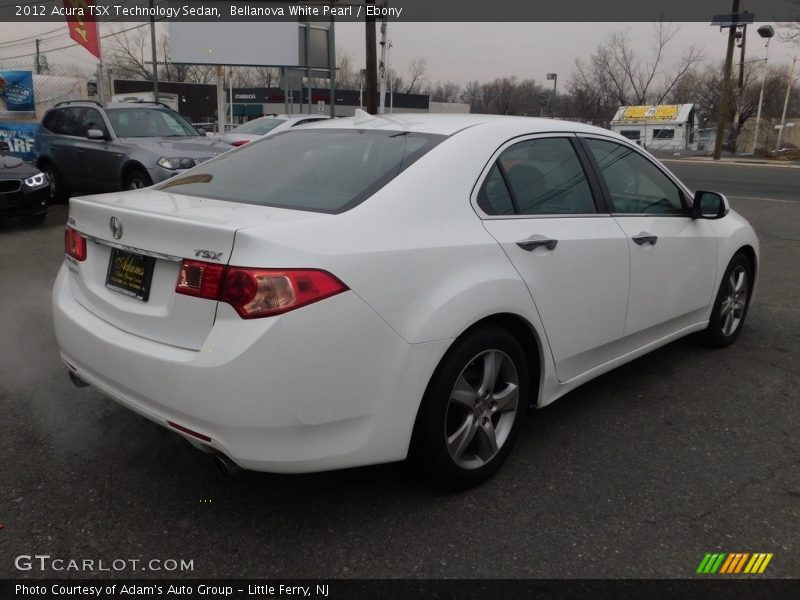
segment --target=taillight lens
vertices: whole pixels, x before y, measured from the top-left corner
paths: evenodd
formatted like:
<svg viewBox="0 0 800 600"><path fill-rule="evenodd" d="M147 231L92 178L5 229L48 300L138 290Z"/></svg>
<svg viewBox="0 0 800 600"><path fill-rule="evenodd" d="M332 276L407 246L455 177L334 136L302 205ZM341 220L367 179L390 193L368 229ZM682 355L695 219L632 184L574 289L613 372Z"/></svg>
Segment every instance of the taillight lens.
<svg viewBox="0 0 800 600"><path fill-rule="evenodd" d="M71 257L78 261L84 261L87 256L86 238L81 235L75 230L68 226L65 228L65 253Z"/></svg>
<svg viewBox="0 0 800 600"><path fill-rule="evenodd" d="M184 260L181 265L175 292L187 295L210 299L218 299L225 266L201 261L189 260Z"/></svg>
<svg viewBox="0 0 800 600"><path fill-rule="evenodd" d="M239 140L231 143L232 146L237 147L243 146L249 142L249 140Z"/></svg>
<svg viewBox="0 0 800 600"><path fill-rule="evenodd" d="M225 266L191 260L183 260L175 292L225 302L231 305L243 319L258 318L280 314L316 302L347 290L347 286L330 273L321 270L303 269L279 270Z"/></svg>

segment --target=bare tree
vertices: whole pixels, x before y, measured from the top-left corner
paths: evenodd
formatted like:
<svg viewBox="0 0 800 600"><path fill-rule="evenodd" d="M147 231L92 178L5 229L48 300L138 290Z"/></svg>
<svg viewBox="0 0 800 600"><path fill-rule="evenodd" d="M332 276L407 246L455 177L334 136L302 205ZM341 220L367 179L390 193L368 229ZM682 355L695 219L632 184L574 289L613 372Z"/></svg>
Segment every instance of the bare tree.
<svg viewBox="0 0 800 600"><path fill-rule="evenodd" d="M427 90L430 101L437 102L445 102L452 103L457 102L462 93L461 85L448 81L437 81L436 83L429 86Z"/></svg>
<svg viewBox="0 0 800 600"><path fill-rule="evenodd" d="M147 80L152 79L152 66L146 63L151 57L149 31L145 28L138 28L132 31L121 29L114 35L110 36L109 41L105 47L106 61L107 65L112 68L117 77L123 79L142 79Z"/></svg>
<svg viewBox="0 0 800 600"><path fill-rule="evenodd" d="M702 51L693 45L684 50L680 59L672 68L666 68L667 50L677 31L675 26L661 22L653 24L653 43L649 59L645 60L638 56L631 46L628 30L611 32L605 42L601 44L590 58L588 65L580 62L576 64L578 71L576 79L581 80L588 86L599 86L606 94L612 90L620 105L644 104L650 101L656 104L660 103L680 81L696 67L702 59Z"/></svg>
<svg viewBox="0 0 800 600"><path fill-rule="evenodd" d="M410 94L415 94L420 92L424 85L427 79L427 62L425 58L415 58L410 61L408 67L408 72L409 76L405 86L404 92Z"/></svg>
<svg viewBox="0 0 800 600"><path fill-rule="evenodd" d="M800 14L795 15L795 21L782 23L778 26L778 35L781 40L785 41L797 46L800 46ZM800 7L800 0L788 0L792 2ZM800 13L800 8L798 10Z"/></svg>

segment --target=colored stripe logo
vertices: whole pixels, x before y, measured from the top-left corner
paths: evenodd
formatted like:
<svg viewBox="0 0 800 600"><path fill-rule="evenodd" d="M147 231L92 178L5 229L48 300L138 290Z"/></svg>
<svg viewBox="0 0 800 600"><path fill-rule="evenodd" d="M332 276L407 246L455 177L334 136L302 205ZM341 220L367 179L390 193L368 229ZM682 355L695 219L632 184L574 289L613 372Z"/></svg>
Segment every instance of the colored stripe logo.
<svg viewBox="0 0 800 600"><path fill-rule="evenodd" d="M763 574L773 556L773 553L743 553L710 553L706 554L697 569L696 573L701 574Z"/></svg>

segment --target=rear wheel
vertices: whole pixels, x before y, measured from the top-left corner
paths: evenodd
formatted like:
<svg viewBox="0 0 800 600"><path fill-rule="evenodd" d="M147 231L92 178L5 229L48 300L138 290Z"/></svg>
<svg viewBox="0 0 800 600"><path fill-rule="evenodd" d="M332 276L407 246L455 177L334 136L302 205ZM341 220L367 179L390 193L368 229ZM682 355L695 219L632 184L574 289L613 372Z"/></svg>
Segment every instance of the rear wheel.
<svg viewBox="0 0 800 600"><path fill-rule="evenodd" d="M145 171L137 169L137 170L132 171L126 176L123 189L130 190L140 189L151 186L153 182L150 177Z"/></svg>
<svg viewBox="0 0 800 600"><path fill-rule="evenodd" d="M724 274L714 305L708 327L705 332L706 338L711 344L718 346L725 346L731 344L738 336L744 324L752 291L753 273L752 265L747 257L741 253L734 256Z"/></svg>
<svg viewBox="0 0 800 600"><path fill-rule="evenodd" d="M510 452L527 408L528 396L528 372L523 350L515 338L505 330L495 327L486 327L472 332L449 351L437 370L428 388L415 425L412 453L419 466L437 482L452 488L468 487L482 482L495 473Z"/></svg>

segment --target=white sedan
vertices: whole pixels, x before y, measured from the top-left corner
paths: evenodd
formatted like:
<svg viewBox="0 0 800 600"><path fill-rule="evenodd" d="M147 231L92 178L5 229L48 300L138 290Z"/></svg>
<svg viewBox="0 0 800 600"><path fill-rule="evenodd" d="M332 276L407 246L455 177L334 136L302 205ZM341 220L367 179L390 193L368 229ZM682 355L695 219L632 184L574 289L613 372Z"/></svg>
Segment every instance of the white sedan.
<svg viewBox="0 0 800 600"><path fill-rule="evenodd" d="M759 268L759 243L752 228L719 193L690 191L654 158L624 138L603 129L553 120L479 115L398 115L374 117L361 113L353 118L321 122L256 141L148 189L71 199L65 255L53 292L55 328L61 355L74 382L93 385L105 395L245 469L300 473L395 461L411 456L441 483L468 486L488 478L508 455L528 409L545 406L584 382L689 333L701 332L718 347L733 342L742 330Z"/></svg>
<svg viewBox="0 0 800 600"><path fill-rule="evenodd" d="M218 140L236 147L241 146L258 139L264 135L277 133L297 126L331 118L327 116L319 115L299 114L301 115L274 115L257 118L236 127L220 136Z"/></svg>

